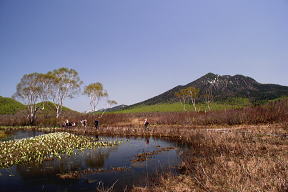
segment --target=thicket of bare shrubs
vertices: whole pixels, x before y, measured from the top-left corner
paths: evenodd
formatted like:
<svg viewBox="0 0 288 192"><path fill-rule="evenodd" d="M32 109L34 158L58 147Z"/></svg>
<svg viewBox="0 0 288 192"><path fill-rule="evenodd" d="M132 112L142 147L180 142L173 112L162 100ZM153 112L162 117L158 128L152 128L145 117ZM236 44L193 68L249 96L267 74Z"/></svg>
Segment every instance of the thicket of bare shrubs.
<svg viewBox="0 0 288 192"><path fill-rule="evenodd" d="M227 125L248 124L270 123L288 121L288 100L283 100L281 101L276 101L265 105L259 106L248 107L241 109L234 109L218 111L202 112L188 112L166 113L160 113L148 114L153 119L155 119L155 123L160 124L176 124L185 125L189 124L202 125L227 124Z"/></svg>
<svg viewBox="0 0 288 192"><path fill-rule="evenodd" d="M55 114L49 113L50 114L39 113L36 121L36 125L43 126L58 126L62 124L65 119L69 119L71 121L78 122L82 119L88 119L88 126L93 126L93 122L97 119L100 120L101 125L106 126L129 127L142 126L142 122L146 117L152 126L171 125L187 126L200 125L227 125L250 124L280 123L288 122L288 99L273 102L259 106L253 106L240 109L232 109L219 111L201 112L164 112L142 113L123 114L115 113L107 113L102 116L99 114L84 114L72 112L64 112L62 117L59 119L55 119ZM27 125L28 122L24 112L20 112L14 115L0 115L0 125Z"/></svg>
<svg viewBox="0 0 288 192"><path fill-rule="evenodd" d="M253 106L240 109L232 109L219 111L201 112L160 112L148 113L124 114L108 114L103 116L103 123L112 126L134 126L141 125L140 121L146 118L148 118L151 123L156 126L159 125L177 125L182 126L205 125L224 125L255 124L275 123L284 122L288 122L288 100L281 100L273 102L260 106ZM134 120L138 119L139 121Z"/></svg>

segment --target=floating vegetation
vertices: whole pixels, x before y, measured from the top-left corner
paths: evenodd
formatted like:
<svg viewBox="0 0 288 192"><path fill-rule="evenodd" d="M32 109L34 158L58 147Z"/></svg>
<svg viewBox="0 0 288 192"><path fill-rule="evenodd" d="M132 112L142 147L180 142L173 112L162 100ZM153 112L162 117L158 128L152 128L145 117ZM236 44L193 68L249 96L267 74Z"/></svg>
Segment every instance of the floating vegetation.
<svg viewBox="0 0 288 192"><path fill-rule="evenodd" d="M137 154L136 159L131 160L131 162L138 162L145 161L151 158L153 158L151 157L165 151L176 150L176 148L174 147L162 147L162 148L159 146L157 146L156 147L160 149L158 150L156 150L151 152L141 153Z"/></svg>
<svg viewBox="0 0 288 192"><path fill-rule="evenodd" d="M57 174L58 177L62 179L75 179L80 178L87 175L99 173L106 172L114 172L125 171L129 169L130 168L122 167L113 167L110 169L105 169L101 168L97 169L87 169L79 171L69 172L70 173Z"/></svg>
<svg viewBox="0 0 288 192"><path fill-rule="evenodd" d="M88 149L94 149L100 147L106 147L116 145L120 143L119 141L101 141L97 140L93 137L84 136L80 136L64 132L57 132L38 136L31 138L20 139L18 140L0 142L0 168L4 168L9 167L15 165L29 163L41 163L46 160L51 160L55 158L61 159L61 155L71 155L75 153L75 150L79 150L82 151Z"/></svg>

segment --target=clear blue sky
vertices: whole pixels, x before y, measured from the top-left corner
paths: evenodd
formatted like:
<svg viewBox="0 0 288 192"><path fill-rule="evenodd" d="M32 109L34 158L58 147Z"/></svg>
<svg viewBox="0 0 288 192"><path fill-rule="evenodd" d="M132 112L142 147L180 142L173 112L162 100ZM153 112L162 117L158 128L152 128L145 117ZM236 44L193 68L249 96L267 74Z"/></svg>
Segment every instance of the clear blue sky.
<svg viewBox="0 0 288 192"><path fill-rule="evenodd" d="M110 99L114 99L120 104L132 104L153 97L178 85L186 84L209 72L232 75L239 74L250 76L260 82L280 84L288 86L288 0L282 0L84 0L51 0L47 1L33 0L0 0L0 96L10 97L15 91L17 84L24 74L35 72L45 72L62 67L72 68L78 71L81 78L86 85L93 82L102 82L110 95ZM74 99L65 101L65 105L79 111L89 110L89 99L82 95Z"/></svg>

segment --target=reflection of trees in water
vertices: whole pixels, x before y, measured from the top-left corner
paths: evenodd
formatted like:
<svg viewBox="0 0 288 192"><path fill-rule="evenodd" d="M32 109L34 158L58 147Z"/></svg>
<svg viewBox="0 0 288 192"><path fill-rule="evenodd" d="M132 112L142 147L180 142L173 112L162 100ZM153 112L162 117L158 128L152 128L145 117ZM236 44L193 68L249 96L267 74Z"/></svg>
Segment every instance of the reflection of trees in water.
<svg viewBox="0 0 288 192"><path fill-rule="evenodd" d="M77 155L72 155L71 157L65 156L61 159L57 159L46 161L41 164L34 164L20 165L16 166L16 174L21 176L22 180L29 180L32 178L38 179L52 177L56 177L56 174L70 172L74 171L78 171L89 168L101 168L105 165L105 160L109 157L109 153L110 153L112 149L106 148L102 150L100 148L96 150L89 150L85 152L77 153Z"/></svg>
<svg viewBox="0 0 288 192"><path fill-rule="evenodd" d="M130 186L135 184L144 185L146 184L147 177L152 178L156 178L155 173L161 173L167 170L174 172L173 168L168 168L178 163L177 157L181 151L185 149L181 146L187 147L181 142L179 143L174 140L159 140L152 137L129 139L131 140L124 145L122 145L104 148L101 147L94 150L86 150L82 152L77 150L77 154L70 157L66 156L59 160L46 161L40 165L27 165L15 167L17 172L12 173L23 178L20 183L16 176L15 181L20 185L23 183L28 186L52 186L58 189L62 189L61 186L69 187L75 191L81 187L88 187L87 183L102 180L106 187L110 187L117 179L118 183L114 186L121 191L123 191L126 185ZM132 163L129 161L139 153L144 152L152 152L168 147L176 147L180 150L170 150L170 152L161 151L161 155L153 156L149 161ZM119 166L120 163L124 163L124 165L130 167L129 171L116 172L111 170L112 165ZM64 174L75 173L80 172L80 177L75 179L61 179L58 174ZM102 168L110 171L103 173L92 172ZM116 161L124 157L123 161ZM96 182L89 186L95 186ZM13 177L9 177L9 179L13 179ZM117 153L110 153L114 151ZM109 166L107 163L109 159Z"/></svg>
<svg viewBox="0 0 288 192"><path fill-rule="evenodd" d="M37 136L42 134L43 133L35 130L30 131L18 130L5 130L5 132L6 136L2 138L0 138L0 141L6 141L18 139L33 137Z"/></svg>
<svg viewBox="0 0 288 192"><path fill-rule="evenodd" d="M64 158L60 160L56 160L46 161L41 164L22 165L16 166L17 175L21 176L23 180L29 180L32 178L50 177L54 177L56 174L64 172L64 171L77 170L81 167L81 163L77 161L72 163L70 161L66 161L68 160Z"/></svg>
<svg viewBox="0 0 288 192"><path fill-rule="evenodd" d="M105 163L105 160L108 159L109 155L109 154L111 150L107 149L101 150L100 148L99 150L91 152L90 151L87 155L88 158L85 158L85 162L87 166L87 167L94 168L103 168Z"/></svg>

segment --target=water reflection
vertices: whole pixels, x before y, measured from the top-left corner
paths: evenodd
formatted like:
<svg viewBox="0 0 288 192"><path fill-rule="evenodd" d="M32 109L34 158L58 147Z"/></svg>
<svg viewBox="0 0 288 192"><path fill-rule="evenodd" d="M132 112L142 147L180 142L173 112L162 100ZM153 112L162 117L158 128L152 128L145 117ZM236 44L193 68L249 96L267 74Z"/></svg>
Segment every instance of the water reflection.
<svg viewBox="0 0 288 192"><path fill-rule="evenodd" d="M37 131L33 130L27 131L22 130L14 131L16 130L12 130L10 131L5 131L6 137L0 138L0 141L4 141L20 139L25 138L33 137L44 134L44 132Z"/></svg>
<svg viewBox="0 0 288 192"><path fill-rule="evenodd" d="M105 187L109 187L115 183L114 191L123 191L126 187L130 187L134 185L146 185L150 176L164 171L178 164L179 160L178 152L181 147L176 143L150 137L145 138L132 138L120 145L108 148L99 148L95 150L75 151L76 154L71 156L62 156L62 159L54 159L38 165L29 165L17 166L7 169L0 169L0 191L21 191L25 192L42 191L91 191L95 192L98 185L102 182ZM82 173L79 177L72 179L61 179L58 174L67 174L70 173ZM146 161L133 162L132 160L142 153L152 154ZM31 133L23 132L18 132L14 135L30 136L42 134L38 132ZM155 153L158 149L171 147L171 150L163 151ZM115 140L115 138L107 137L99 137L100 139L109 140ZM126 140L128 138L116 138ZM116 169L120 167L126 169ZM97 170L103 170L98 173Z"/></svg>
<svg viewBox="0 0 288 192"><path fill-rule="evenodd" d="M99 150L95 152L90 152L87 159L85 159L86 163L87 166L93 168L100 168L104 167L105 161L109 156L109 152L108 150L102 151L104 150Z"/></svg>
<svg viewBox="0 0 288 192"><path fill-rule="evenodd" d="M62 156L61 159L54 158L53 160L45 161L41 164L36 165L34 164L22 166L16 166L16 172L24 178L30 178L34 176L36 177L52 175L54 176L58 173L63 173L82 170L88 168L104 168L105 160L108 159L110 152L118 149L115 146L110 148L101 148L94 150L86 150L82 152L77 150L75 151L75 155L69 156Z"/></svg>

